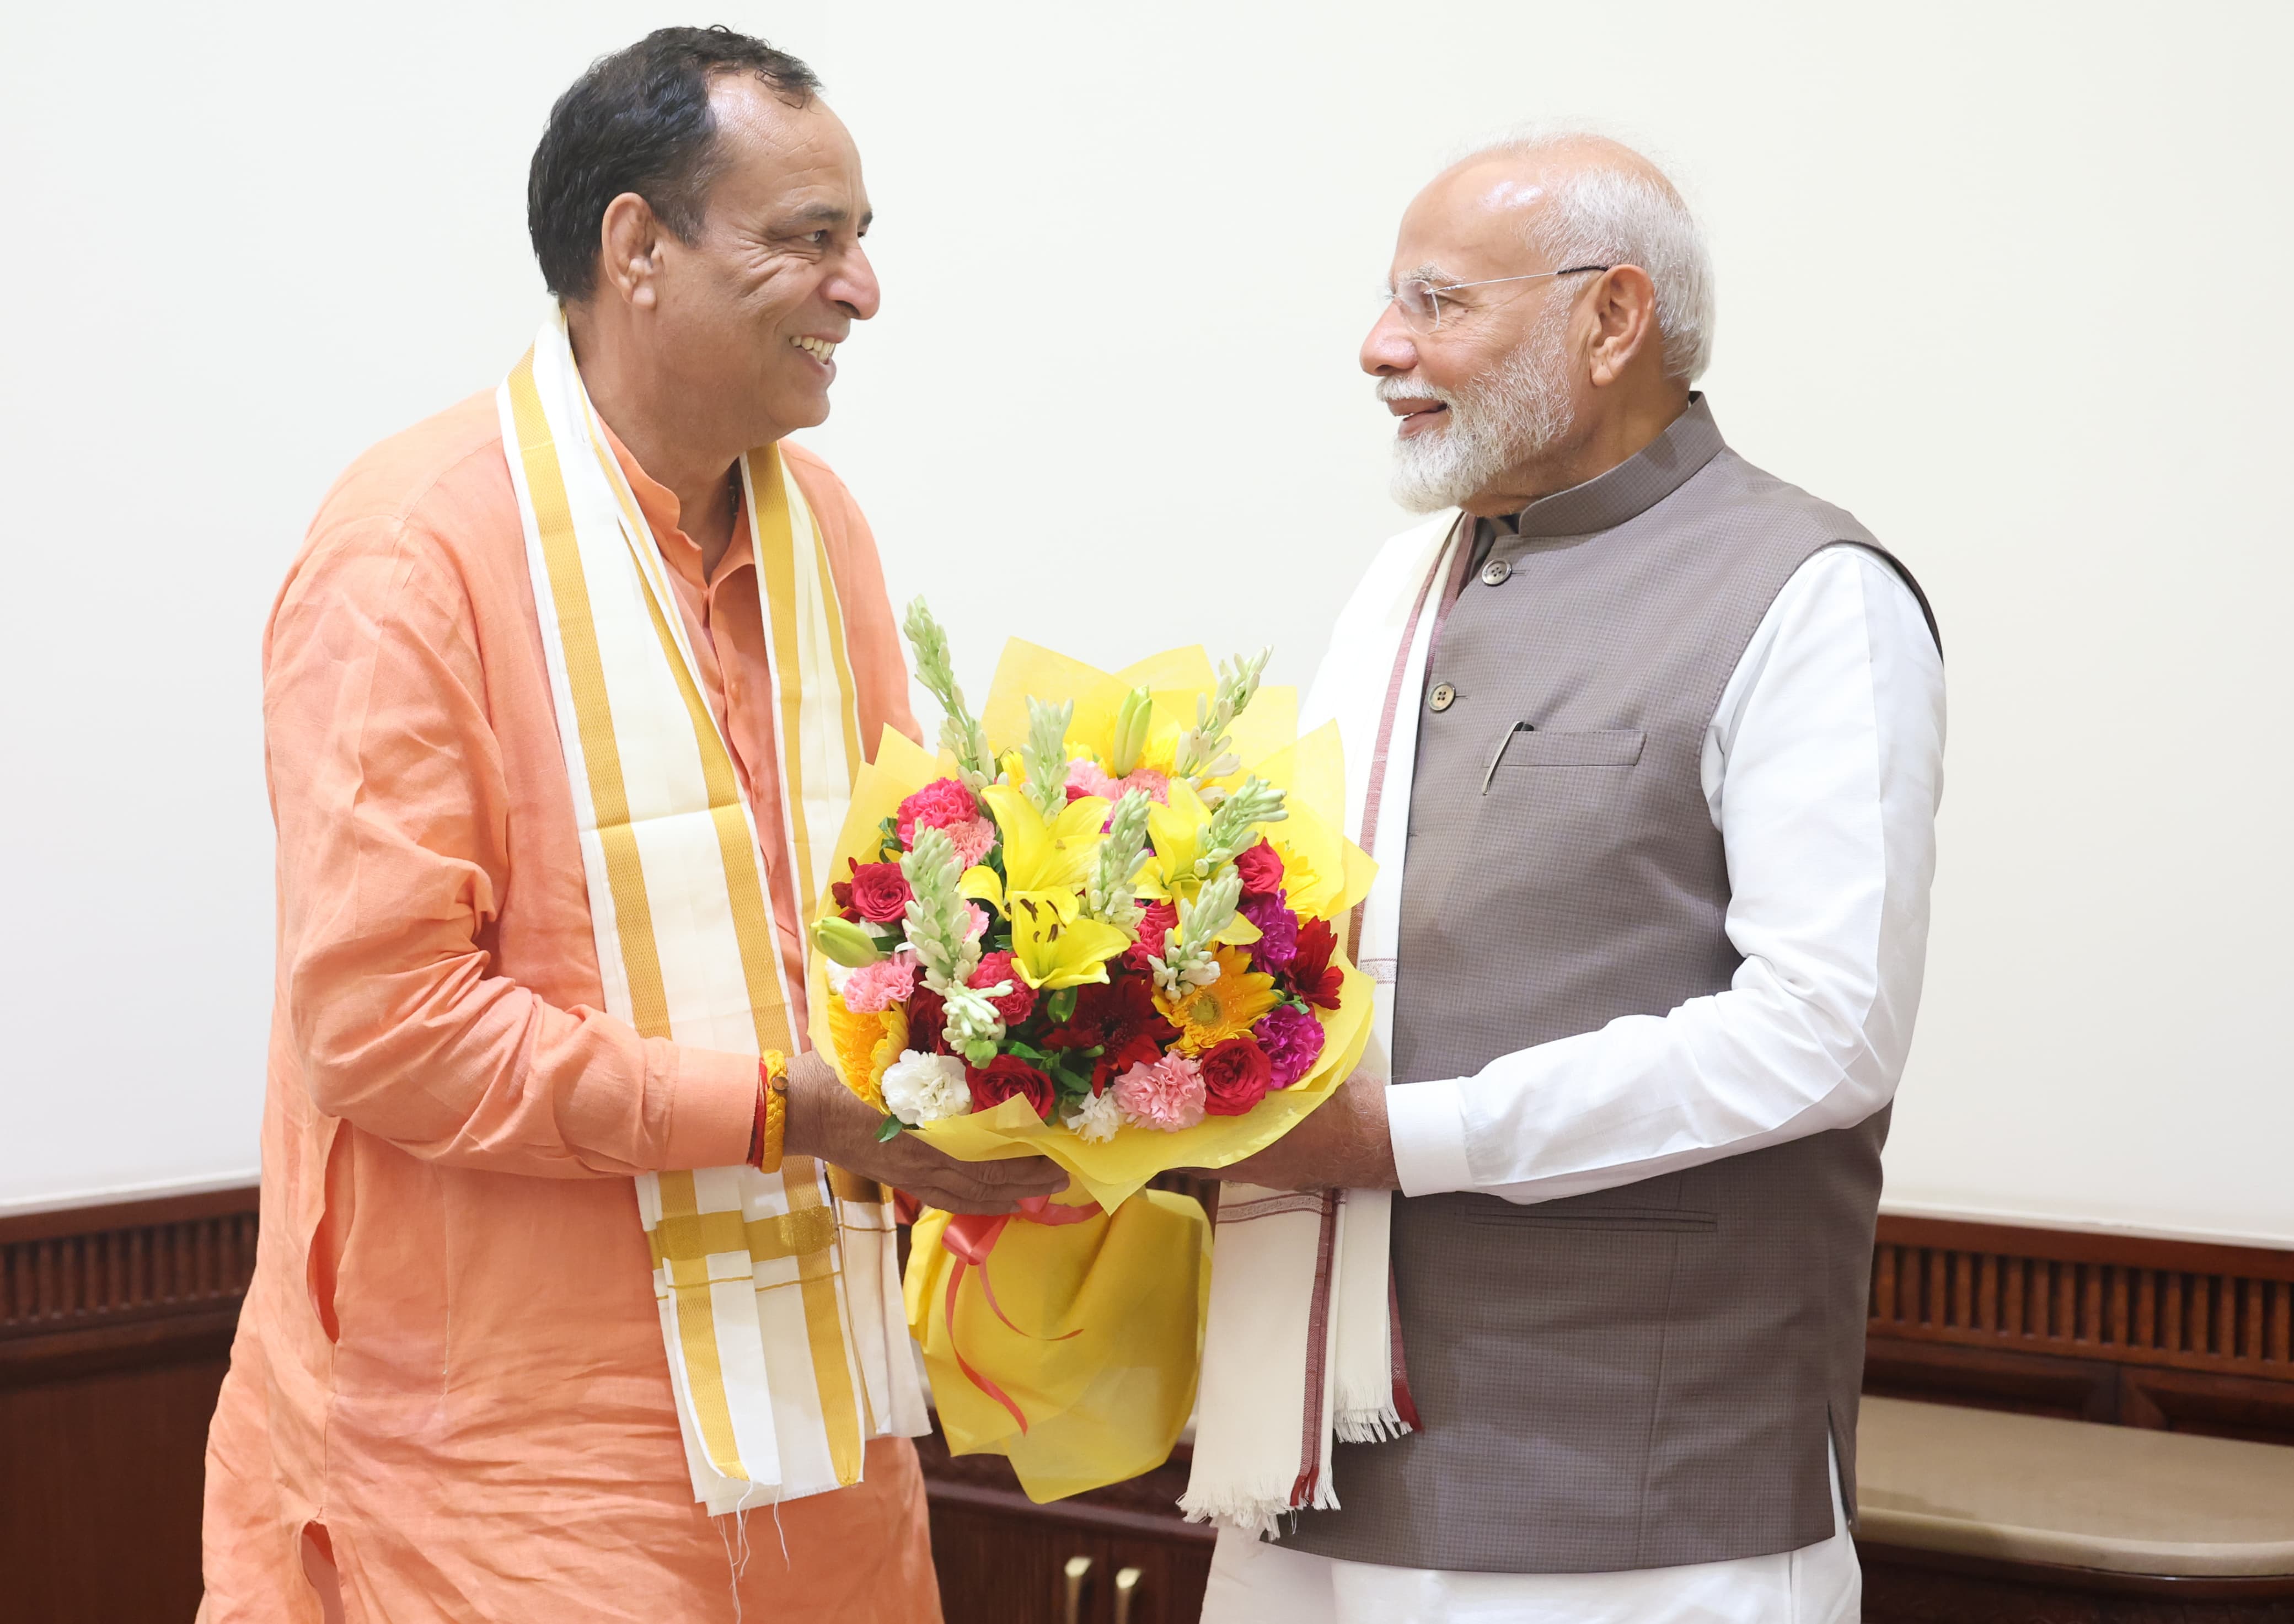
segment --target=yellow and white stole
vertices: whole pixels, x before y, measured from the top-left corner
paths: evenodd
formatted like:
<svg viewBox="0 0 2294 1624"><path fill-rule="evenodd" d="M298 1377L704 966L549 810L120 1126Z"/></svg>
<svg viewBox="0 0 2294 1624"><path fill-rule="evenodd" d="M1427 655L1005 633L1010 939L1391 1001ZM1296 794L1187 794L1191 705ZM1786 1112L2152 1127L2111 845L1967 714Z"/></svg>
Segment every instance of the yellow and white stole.
<svg viewBox="0 0 2294 1624"><path fill-rule="evenodd" d="M861 749L842 605L818 525L775 445L751 451L740 465L767 635L780 757L778 804L751 808L700 686L695 657L660 554L581 381L561 318L551 320L497 393L505 450L517 494L577 821L606 1008L647 1035L740 1054L800 1050L754 817L780 817L801 920L822 891ZM713 1514L831 1490L860 1481L866 1440L929 1430L906 1326L890 1206L879 1185L793 1156L773 1175L744 1166L641 1173L635 1182L694 1494Z"/></svg>

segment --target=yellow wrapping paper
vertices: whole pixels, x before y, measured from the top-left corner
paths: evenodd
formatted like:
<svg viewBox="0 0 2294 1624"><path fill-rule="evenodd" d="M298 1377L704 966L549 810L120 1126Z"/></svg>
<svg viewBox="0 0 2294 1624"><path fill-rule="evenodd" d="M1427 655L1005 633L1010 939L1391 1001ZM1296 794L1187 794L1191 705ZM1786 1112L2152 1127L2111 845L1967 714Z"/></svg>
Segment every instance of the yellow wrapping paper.
<svg viewBox="0 0 2294 1624"><path fill-rule="evenodd" d="M1026 1493L1040 1503L1140 1474L1166 1460L1192 1410L1209 1286L1210 1227L1196 1201L1167 1192L1147 1190L1110 1212L1058 1228L1014 1219L1003 1231L988 1266L997 1303L1019 1330L1006 1327L989 1305L977 1270L967 1270L956 1296L963 1358L1003 1390L1030 1420L1024 1435L1006 1409L962 1375L946 1305L946 1283L957 1261L939 1244L949 1215L928 1209L915 1223L906 1287L909 1325L923 1349L942 1427L955 1451L1007 1454Z"/></svg>
<svg viewBox="0 0 2294 1624"><path fill-rule="evenodd" d="M1005 1453L1030 1498L1045 1501L1138 1474L1166 1459L1192 1406L1208 1287L1210 1229L1197 1202L1143 1186L1171 1168L1225 1166L1268 1146L1326 1099L1352 1072L1371 1034L1371 985L1340 953L1332 959L1344 978L1339 1010L1317 1012L1326 1042L1307 1074L1241 1116L1212 1116L1176 1133L1128 1129L1100 1143L1040 1119L1023 1099L910 1130L958 1159L989 1160L1040 1153L1071 1173L1066 1202L1096 1201L1103 1213L1080 1222L1047 1226L1016 1218L1002 1230L988 1268L997 1303L1022 1330L1011 1330L987 1300L978 1268L966 1270L958 1287L955 1338L947 1321L946 1281L958 1261L940 1245L948 1215L928 1210L915 1225L906 1287L910 1328L921 1343L943 1428L953 1451ZM1297 739L1295 690L1263 687L1230 733L1239 770L1216 783L1230 788L1254 775L1285 790L1288 818L1261 827L1283 859L1292 909L1330 921L1344 944L1346 915L1368 892L1375 865L1344 836L1346 775L1335 724ZM1111 675L1016 639L1007 645L980 719L999 758L1026 735L1026 699L1076 702L1070 748L1103 755L1125 694L1143 686L1156 703L1143 764L1167 771L1175 742L1217 678L1202 649L1171 651ZM859 773L831 873L879 857L882 824L910 793L956 772L956 762L887 729L874 761ZM882 1071L899 1053L888 1017L854 1017L827 986L826 961L816 950L808 970L812 1041L858 1094L880 1104ZM962 1357L1021 1407L1026 1429L957 1366Z"/></svg>

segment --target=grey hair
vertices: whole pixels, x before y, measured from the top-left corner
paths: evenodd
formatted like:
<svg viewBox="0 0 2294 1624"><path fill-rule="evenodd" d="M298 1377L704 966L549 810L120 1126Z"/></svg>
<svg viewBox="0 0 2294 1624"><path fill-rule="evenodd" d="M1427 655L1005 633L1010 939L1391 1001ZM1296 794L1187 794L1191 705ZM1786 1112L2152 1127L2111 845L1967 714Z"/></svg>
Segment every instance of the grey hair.
<svg viewBox="0 0 2294 1624"><path fill-rule="evenodd" d="M1632 264L1647 271L1654 286L1665 375L1693 383L1710 365L1715 321L1715 279L1703 231L1678 191L1649 161L1607 137L1582 130L1538 130L1478 145L1468 157L1500 152L1532 158L1590 145L1623 148L1616 160L1569 166L1558 174L1548 201L1533 214L1527 231L1531 246L1557 265Z"/></svg>

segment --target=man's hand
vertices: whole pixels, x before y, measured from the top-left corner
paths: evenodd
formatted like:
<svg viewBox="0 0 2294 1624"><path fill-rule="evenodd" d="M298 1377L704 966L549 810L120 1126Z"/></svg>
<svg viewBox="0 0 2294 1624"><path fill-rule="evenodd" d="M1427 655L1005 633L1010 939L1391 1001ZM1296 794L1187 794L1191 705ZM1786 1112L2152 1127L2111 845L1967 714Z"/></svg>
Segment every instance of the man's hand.
<svg viewBox="0 0 2294 1624"><path fill-rule="evenodd" d="M793 1057L788 1072L783 1153L812 1157L907 1192L927 1205L958 1214L1001 1214L1013 1212L1021 1198L1057 1194L1069 1185L1068 1173L1046 1158L1032 1156L993 1162L966 1162L948 1157L915 1134L906 1132L881 1143L876 1138L885 1118L850 1092L817 1052Z"/></svg>
<svg viewBox="0 0 2294 1624"><path fill-rule="evenodd" d="M1210 1172L1210 1176L1289 1190L1316 1190L1327 1189L1394 1190L1399 1187L1387 1124L1384 1080L1358 1071L1326 1100L1272 1146L1240 1162Z"/></svg>

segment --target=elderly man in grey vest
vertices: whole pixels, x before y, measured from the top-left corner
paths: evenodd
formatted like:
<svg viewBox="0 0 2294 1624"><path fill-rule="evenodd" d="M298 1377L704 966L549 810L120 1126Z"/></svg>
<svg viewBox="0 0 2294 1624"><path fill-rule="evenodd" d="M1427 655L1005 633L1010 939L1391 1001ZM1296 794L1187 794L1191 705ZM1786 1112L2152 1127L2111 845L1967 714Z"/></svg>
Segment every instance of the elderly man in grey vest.
<svg viewBox="0 0 2294 1624"><path fill-rule="evenodd" d="M1854 518L1736 455L1695 383L1712 346L1712 275L1696 223L1661 172L1614 142L1574 136L1501 144L1441 174L1408 207L1392 266L1393 293L1361 353L1397 425L1395 495L1433 520L1387 544L1341 619L1309 705L1341 724L1358 834L1382 870L1356 929L1358 958L1379 984L1379 1035L1361 1074L1283 1141L1226 1173L1191 1511L1223 1523L1205 1616L1213 1624L1459 1620L1808 1624L1857 1618L1860 1584L1851 1542L1855 1431L1881 1149L1921 990L1945 723L1940 646L1916 583Z"/></svg>

